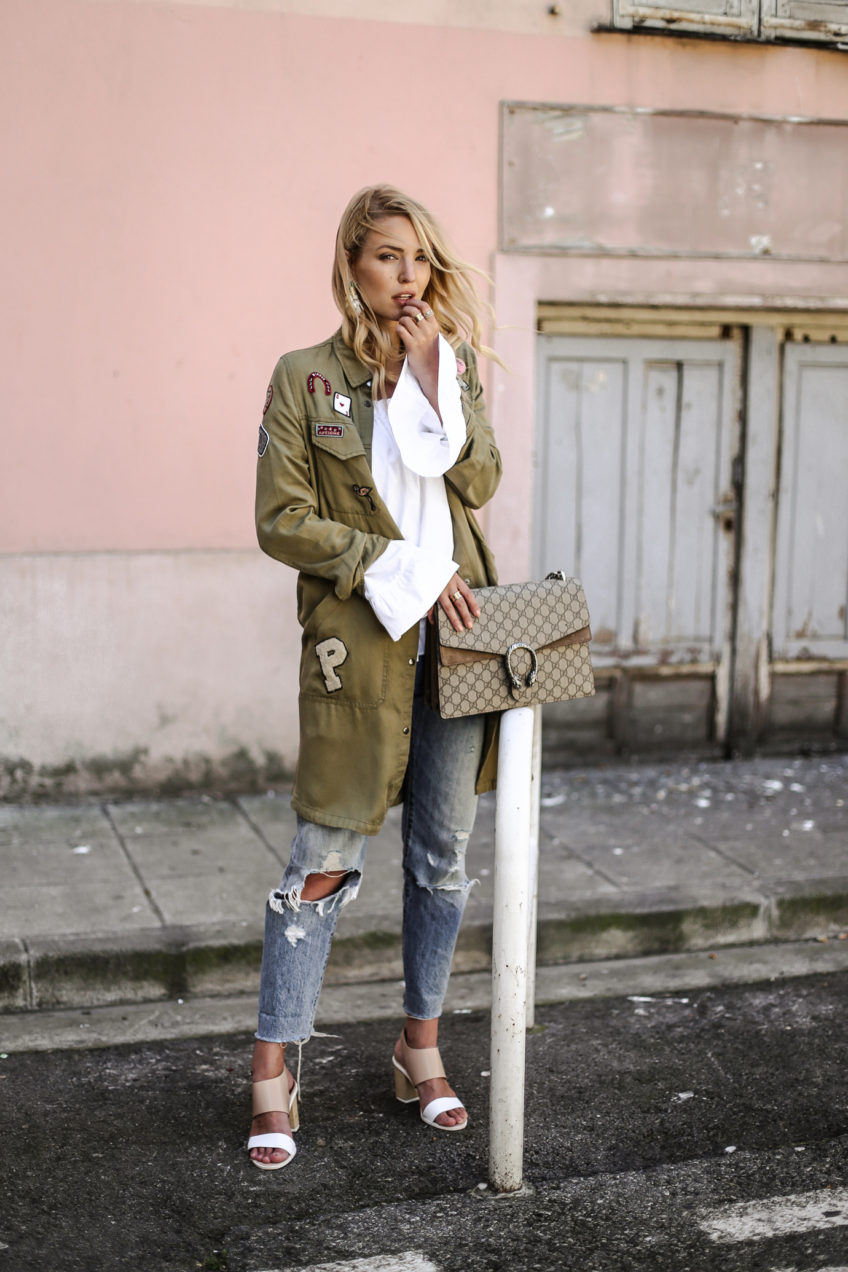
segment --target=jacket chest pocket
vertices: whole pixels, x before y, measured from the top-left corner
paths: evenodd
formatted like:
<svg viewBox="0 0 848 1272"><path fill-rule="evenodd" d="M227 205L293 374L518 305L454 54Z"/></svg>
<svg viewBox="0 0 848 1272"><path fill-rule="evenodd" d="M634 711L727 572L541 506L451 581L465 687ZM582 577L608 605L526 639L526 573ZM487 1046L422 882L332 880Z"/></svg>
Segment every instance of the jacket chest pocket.
<svg viewBox="0 0 848 1272"><path fill-rule="evenodd" d="M353 424L348 420L331 421L311 419L309 425L316 484L322 514L341 520L347 524L366 526L380 506L362 440Z"/></svg>

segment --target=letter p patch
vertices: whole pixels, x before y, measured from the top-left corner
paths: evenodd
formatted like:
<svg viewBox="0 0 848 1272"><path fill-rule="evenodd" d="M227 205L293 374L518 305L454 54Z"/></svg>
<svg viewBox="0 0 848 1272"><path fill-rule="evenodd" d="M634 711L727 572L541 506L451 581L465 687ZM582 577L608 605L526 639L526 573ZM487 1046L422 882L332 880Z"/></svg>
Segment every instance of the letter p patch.
<svg viewBox="0 0 848 1272"><path fill-rule="evenodd" d="M344 663L348 655L348 651L343 641L337 637L330 637L316 644L315 649L324 679L327 692L332 693L343 688L343 684L335 669Z"/></svg>

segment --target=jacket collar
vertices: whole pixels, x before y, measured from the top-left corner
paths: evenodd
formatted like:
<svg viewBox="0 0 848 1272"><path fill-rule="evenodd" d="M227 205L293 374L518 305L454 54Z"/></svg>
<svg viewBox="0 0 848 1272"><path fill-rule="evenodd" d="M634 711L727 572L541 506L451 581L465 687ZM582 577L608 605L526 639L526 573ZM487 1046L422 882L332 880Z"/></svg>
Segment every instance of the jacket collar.
<svg viewBox="0 0 848 1272"><path fill-rule="evenodd" d="M347 380L352 387L360 387L371 380L372 374L368 367L361 363L350 348L344 343L340 331L336 331L332 338L334 352L341 364Z"/></svg>

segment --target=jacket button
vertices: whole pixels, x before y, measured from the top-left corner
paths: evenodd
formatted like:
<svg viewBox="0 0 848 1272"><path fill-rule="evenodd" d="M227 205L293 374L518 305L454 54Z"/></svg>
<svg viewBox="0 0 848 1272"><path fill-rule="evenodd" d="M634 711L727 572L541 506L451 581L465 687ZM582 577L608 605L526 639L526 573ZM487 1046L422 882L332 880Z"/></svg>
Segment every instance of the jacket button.
<svg viewBox="0 0 848 1272"><path fill-rule="evenodd" d="M364 406L369 409L372 405L372 400L368 398L364 399Z"/></svg>
<svg viewBox="0 0 848 1272"><path fill-rule="evenodd" d="M403 733L404 735L408 735L410 731L409 727L408 726L403 728Z"/></svg>
<svg viewBox="0 0 848 1272"><path fill-rule="evenodd" d="M416 661L414 658L409 658L408 662L410 666L414 666Z"/></svg>

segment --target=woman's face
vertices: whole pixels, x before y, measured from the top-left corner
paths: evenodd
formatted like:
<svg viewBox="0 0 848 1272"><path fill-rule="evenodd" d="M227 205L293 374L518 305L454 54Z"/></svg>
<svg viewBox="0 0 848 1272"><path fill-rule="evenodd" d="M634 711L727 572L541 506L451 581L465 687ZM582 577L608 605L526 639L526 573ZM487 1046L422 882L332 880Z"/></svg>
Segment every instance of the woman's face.
<svg viewBox="0 0 848 1272"><path fill-rule="evenodd" d="M411 222L405 216L398 215L383 218L377 228L369 231L357 260L351 264L351 273L362 295L383 325L397 322L404 306L411 299L423 299L431 274L431 268Z"/></svg>

